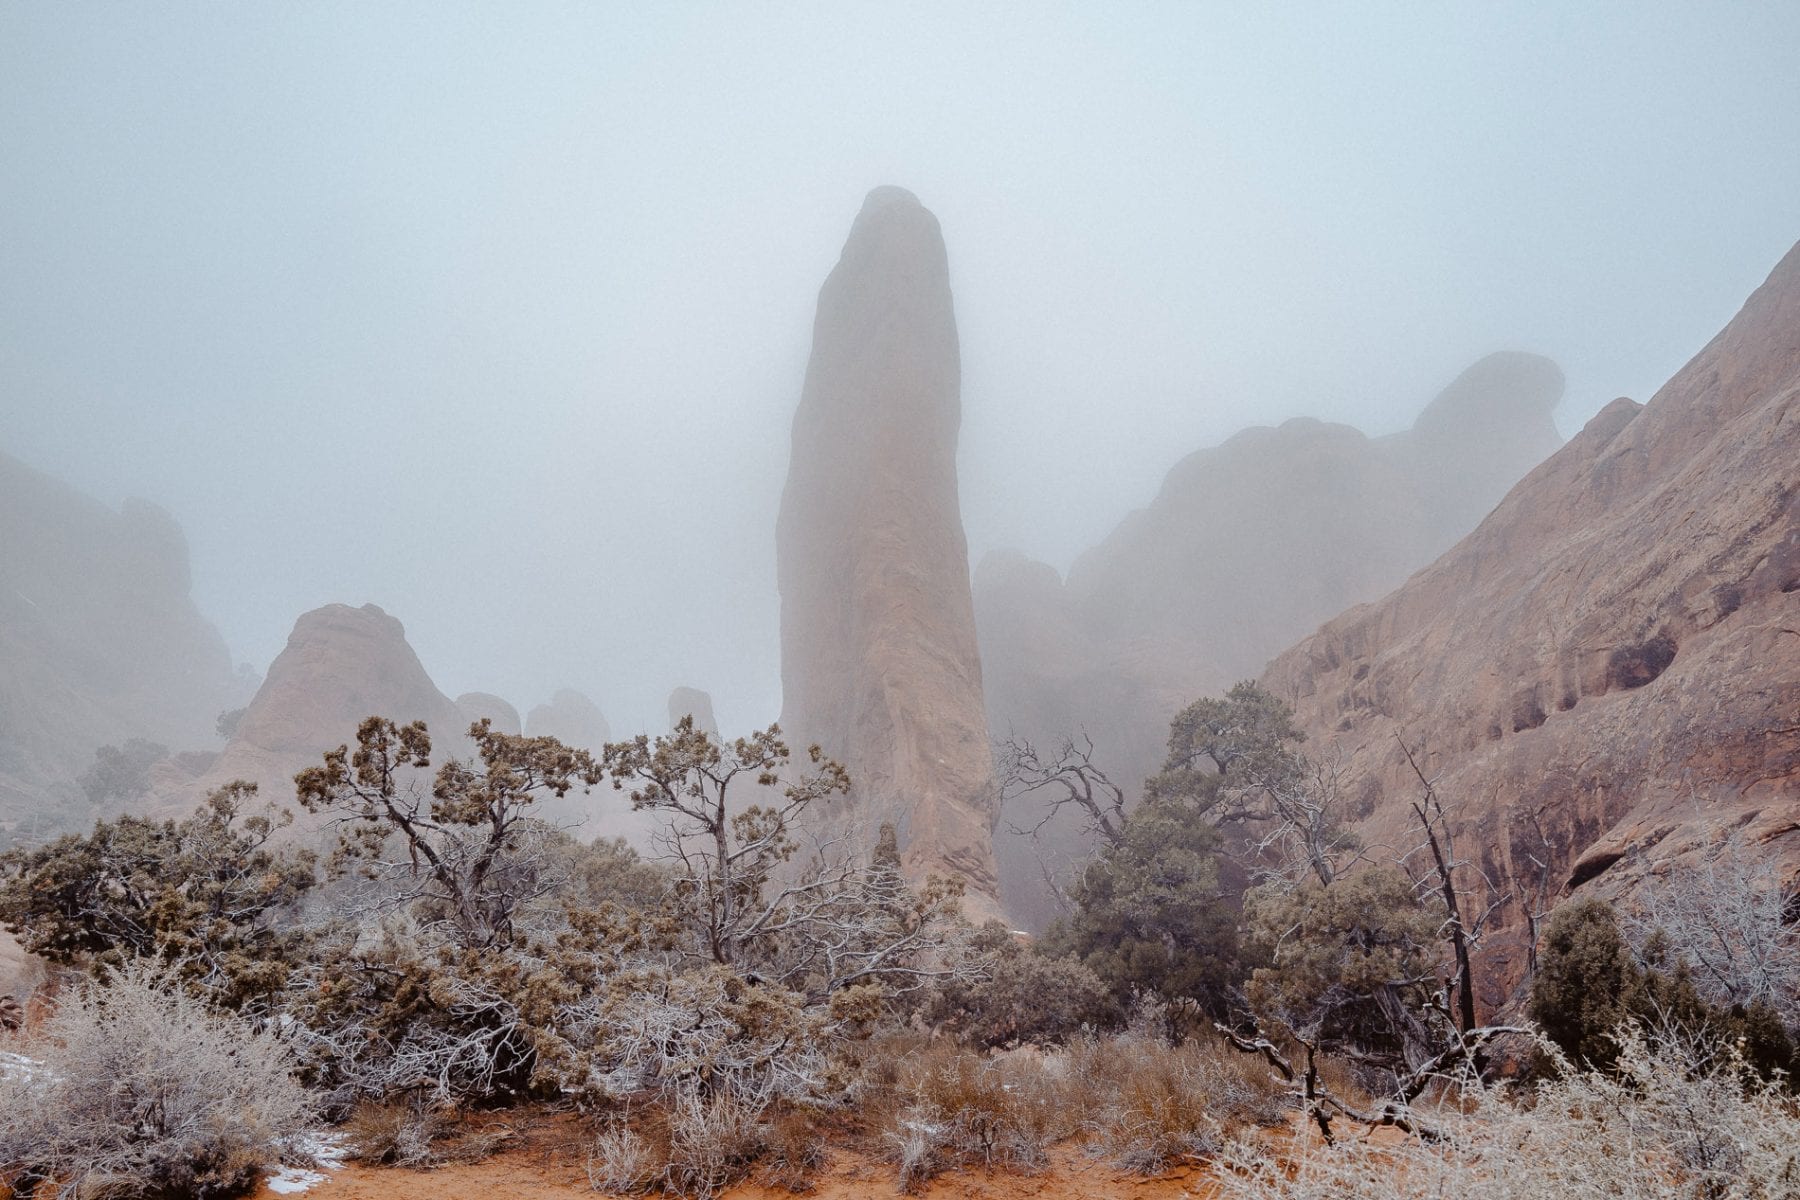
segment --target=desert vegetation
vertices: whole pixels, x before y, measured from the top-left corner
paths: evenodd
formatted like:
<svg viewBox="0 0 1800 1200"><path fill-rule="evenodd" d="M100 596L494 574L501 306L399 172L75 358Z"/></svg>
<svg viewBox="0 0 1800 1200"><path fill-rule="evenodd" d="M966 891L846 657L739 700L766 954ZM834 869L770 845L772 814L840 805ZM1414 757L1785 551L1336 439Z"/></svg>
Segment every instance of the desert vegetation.
<svg viewBox="0 0 1800 1200"><path fill-rule="evenodd" d="M1562 905L1543 928L1528 996L1505 1019L1477 1025L1472 974L1492 889L1459 854L1456 815L1421 772L1416 844L1397 854L1351 837L1329 771L1305 757L1284 705L1250 684L1177 715L1167 765L1134 806L1074 740L1047 756L1015 741L1000 756L1008 782L1086 820L1094 851L1062 888L1066 914L1041 940L964 919L956 882L906 879L893 828L864 850L824 817L850 787L848 773L815 749L795 755L776 726L729 743L687 721L588 752L475 723L471 758L438 760L428 728L375 717L295 779L311 838L243 783L221 788L195 816L161 823L128 816L5 857L0 917L28 948L63 967L59 989L14 1012L0 1076L0 1161L14 1195L208 1197L239 1194L329 1124L365 1162L416 1167L486 1152L455 1117L494 1108L556 1108L585 1128L585 1175L601 1193L715 1196L744 1180L804 1191L837 1146L883 1164L902 1193L956 1170L1036 1172L1066 1143L1132 1174L1203 1168L1232 1196L1594 1195L1609 1170L1633 1196L1792 1195L1800 1123L1791 1091L1796 940L1778 881L1725 855L1708 875L1626 915L1595 899ZM611 787L660 820L653 856L605 839L586 842L540 817L545 799Z"/></svg>

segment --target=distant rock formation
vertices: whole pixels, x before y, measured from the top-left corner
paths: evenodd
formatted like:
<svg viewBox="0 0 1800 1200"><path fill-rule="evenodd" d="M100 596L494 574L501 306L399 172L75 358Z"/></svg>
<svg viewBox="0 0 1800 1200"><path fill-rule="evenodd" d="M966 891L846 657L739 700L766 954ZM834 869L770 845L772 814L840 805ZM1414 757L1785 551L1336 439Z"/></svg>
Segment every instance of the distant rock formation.
<svg viewBox="0 0 1800 1200"><path fill-rule="evenodd" d="M783 726L797 748L815 742L849 768L855 790L839 816L872 844L880 822L896 824L904 867L914 879L935 871L965 880L974 911L993 911L998 889L992 846L994 791L955 464L960 420L960 358L944 245L936 218L903 189L883 186L870 193L820 294L807 376L792 430L792 455L780 512L777 546L782 608Z"/></svg>
<svg viewBox="0 0 1800 1200"><path fill-rule="evenodd" d="M1736 831L1743 853L1778 856L1791 877L1800 877L1800 246L1796 246L1726 328L1644 406L1615 400L1555 455L1525 478L1472 534L1388 596L1343 614L1272 662L1263 683L1295 704L1312 752L1333 756L1370 842L1405 844L1418 783L1399 748L1406 741L1464 826L1460 844L1504 895L1499 934L1486 940L1487 1008L1501 1004L1524 971L1526 909L1577 892L1625 900L1682 872Z"/></svg>
<svg viewBox="0 0 1800 1200"><path fill-rule="evenodd" d="M1064 583L1053 568L1012 552L987 556L975 578L989 724L1002 737L1015 734L1043 744L1084 731L1095 741L1095 759L1131 792L1161 765L1169 719L1186 704L1260 672L1271 656L1348 605L1376 598L1466 534L1518 478L1561 444L1550 414L1562 395L1563 375L1550 360L1524 353L1497 353L1479 361L1446 386L1406 432L1372 439L1351 427L1304 418L1244 431L1176 463L1151 505L1127 516L1103 542L1077 559ZM1009 909L1026 924L1041 925L1052 915L1036 852L1079 853L1073 822L1047 832L1043 846L1004 836L999 846ZM1007 826L1030 824L1027 800L1004 815Z"/></svg>
<svg viewBox="0 0 1800 1200"><path fill-rule="evenodd" d="M719 732L710 695L702 690L683 686L673 689L668 700L669 723L672 729L683 716L693 716L697 728L718 738Z"/></svg>
<svg viewBox="0 0 1800 1200"><path fill-rule="evenodd" d="M548 703L536 706L527 713L525 726L527 734L534 737L553 736L568 745L598 754L611 739L610 727L599 707L586 695L571 689L559 689Z"/></svg>
<svg viewBox="0 0 1800 1200"><path fill-rule="evenodd" d="M541 815L586 841L601 837L623 837L640 850L652 850L650 838L657 825L651 814L632 812L625 794L604 783L587 794L575 791L560 800L550 799L543 803ZM597 704L583 693L570 689L559 689L548 703L532 707L526 718L526 733L531 736L550 736L576 748L589 750L597 759L611 738L610 726Z"/></svg>
<svg viewBox="0 0 1800 1200"><path fill-rule="evenodd" d="M472 724L484 718L490 720L494 729L500 732L517 735L522 731L521 719L516 708L499 696L481 692L470 692L457 696L455 703L466 724Z"/></svg>
<svg viewBox="0 0 1800 1200"><path fill-rule="evenodd" d="M402 623L372 603L356 608L334 603L303 614L218 758L198 780L159 788L167 807L184 810L209 789L238 778L258 783L260 797L295 809L293 777L302 768L318 764L324 752L343 744L354 746L357 727L374 714L403 722L424 720L432 736L434 766L450 755L465 756L471 751L464 735L470 722L456 704L439 692L406 639Z"/></svg>
<svg viewBox="0 0 1800 1200"><path fill-rule="evenodd" d="M16 831L39 835L90 825L95 815L75 780L93 764L96 748L142 738L175 750L218 745L218 714L242 705L255 680L235 671L224 641L191 601L188 550L182 531L165 510L131 499L117 512L7 455L0 454L0 842Z"/></svg>

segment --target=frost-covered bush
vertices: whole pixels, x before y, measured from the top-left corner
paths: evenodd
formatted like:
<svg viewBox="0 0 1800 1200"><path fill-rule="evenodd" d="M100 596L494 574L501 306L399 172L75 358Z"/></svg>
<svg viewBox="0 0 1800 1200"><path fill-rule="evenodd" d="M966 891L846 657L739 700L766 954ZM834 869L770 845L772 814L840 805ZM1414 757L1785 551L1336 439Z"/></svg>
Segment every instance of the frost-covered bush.
<svg viewBox="0 0 1800 1200"><path fill-rule="evenodd" d="M0 1073L0 1176L19 1191L35 1180L39 1195L141 1197L223 1197L242 1193L316 1120L313 1098L293 1077L291 1053L274 1033L202 1003L162 972L134 963L118 969L107 983L91 982L63 995L56 1011L20 1050L34 1064Z"/></svg>
<svg viewBox="0 0 1800 1200"><path fill-rule="evenodd" d="M724 967L682 972L652 966L617 973L591 1001L588 1013L571 1017L571 1034L592 1046L587 1077L567 1081L566 1090L613 1102L652 1101L672 1110L696 1098L723 1096L750 1105L757 1113L773 1102L818 1103L841 1091L830 1054L838 1031L825 1010L805 1006L801 996L769 984L753 982Z"/></svg>
<svg viewBox="0 0 1800 1200"><path fill-rule="evenodd" d="M1547 1041L1542 1047L1558 1074L1527 1098L1511 1099L1469 1084L1457 1111L1425 1114L1435 1136L1381 1143L1347 1137L1330 1146L1314 1143L1275 1160L1261 1147L1237 1143L1224 1156L1220 1176L1223 1195L1240 1200L1409 1200L1451 1196L1466 1200L1772 1200L1800 1195L1800 1112L1778 1085L1759 1080L1733 1045L1665 1034L1651 1039L1628 1026L1616 1035L1618 1052L1609 1073L1577 1069Z"/></svg>
<svg viewBox="0 0 1800 1200"><path fill-rule="evenodd" d="M708 1200L747 1177L770 1152L777 1128L765 1119L767 1106L725 1094L708 1096L688 1095L631 1120L627 1114L618 1114L602 1128L591 1149L588 1165L589 1180L600 1191L626 1194L653 1191Z"/></svg>

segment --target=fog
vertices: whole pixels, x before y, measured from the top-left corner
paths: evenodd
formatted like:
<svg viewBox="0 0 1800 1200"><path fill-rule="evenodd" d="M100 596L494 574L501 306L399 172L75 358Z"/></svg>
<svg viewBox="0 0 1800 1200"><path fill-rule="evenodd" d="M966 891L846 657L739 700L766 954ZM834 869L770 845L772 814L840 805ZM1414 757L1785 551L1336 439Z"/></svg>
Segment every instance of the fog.
<svg viewBox="0 0 1800 1200"><path fill-rule="evenodd" d="M1544 6L1541 13L1437 7L963 6L12 6L0 7L0 447L112 504L137 494L167 506L188 533L196 599L240 658L264 670L305 608L375 601L397 616L442 691L494 690L525 710L562 685L592 694L618 731L659 726L675 684L710 689L728 732L771 719L780 705L773 529L817 293L867 189L888 182L911 188L944 224L963 348L962 502L972 555L1011 545L1063 567L1149 497L1173 461L1246 425L1312 414L1380 433L1405 427L1437 389L1484 352L1511 347L1550 355L1566 370L1565 435L1617 394L1643 399L1707 341L1800 233L1800 6Z"/></svg>

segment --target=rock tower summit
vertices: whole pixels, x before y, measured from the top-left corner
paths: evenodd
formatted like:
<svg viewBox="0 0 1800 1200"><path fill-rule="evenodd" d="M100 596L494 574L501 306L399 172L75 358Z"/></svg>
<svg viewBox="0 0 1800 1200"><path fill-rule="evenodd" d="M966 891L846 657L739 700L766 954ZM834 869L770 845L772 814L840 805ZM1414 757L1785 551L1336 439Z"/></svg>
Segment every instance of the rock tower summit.
<svg viewBox="0 0 1800 1200"><path fill-rule="evenodd" d="M815 742L850 770L854 790L837 818L871 846L881 823L894 823L908 875L949 874L965 881L973 913L998 911L993 847L994 785L956 470L960 413L960 356L944 244L937 219L903 188L881 187L869 193L835 267L820 290L810 360L792 431L792 456L780 512L777 547L782 609L783 726L796 748Z"/></svg>

